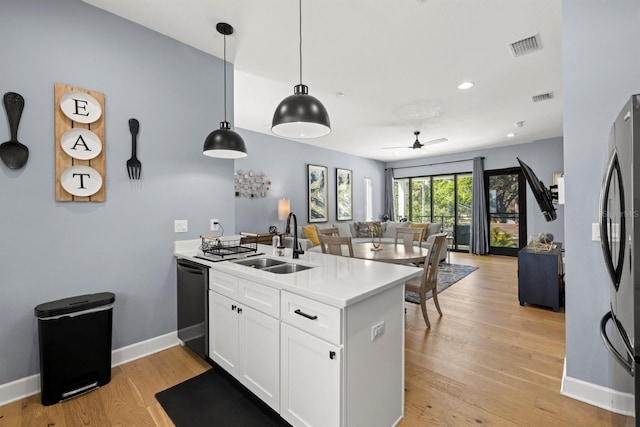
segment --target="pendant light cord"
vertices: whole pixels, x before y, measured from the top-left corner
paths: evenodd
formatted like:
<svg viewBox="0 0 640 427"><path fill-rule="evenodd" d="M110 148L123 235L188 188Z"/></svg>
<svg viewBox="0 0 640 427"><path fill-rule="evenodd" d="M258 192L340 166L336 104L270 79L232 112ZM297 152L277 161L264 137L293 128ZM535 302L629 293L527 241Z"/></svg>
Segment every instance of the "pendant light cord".
<svg viewBox="0 0 640 427"><path fill-rule="evenodd" d="M224 44L223 53L224 58L223 65L223 72L224 78L223 82L224 90L224 120L226 123L227 119L227 108L226 101L227 95L226 90L227 92L226 85L226 67L227 69L226 62L226 35L223 35Z"/></svg>
<svg viewBox="0 0 640 427"><path fill-rule="evenodd" d="M300 68L300 83L302 86L302 20L301 1L303 0L299 0L299 42L300 62L299 66Z"/></svg>

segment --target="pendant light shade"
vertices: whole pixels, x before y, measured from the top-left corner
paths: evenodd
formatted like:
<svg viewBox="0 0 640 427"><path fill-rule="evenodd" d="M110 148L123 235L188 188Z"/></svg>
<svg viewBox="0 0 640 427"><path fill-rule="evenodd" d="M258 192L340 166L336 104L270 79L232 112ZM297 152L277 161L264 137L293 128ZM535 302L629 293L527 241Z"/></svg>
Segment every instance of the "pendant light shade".
<svg viewBox="0 0 640 427"><path fill-rule="evenodd" d="M224 64L224 121L220 122L220 128L210 133L206 138L203 149L203 154L207 156L220 158L231 159L241 158L247 156L247 150L244 141L240 135L230 129L230 124L227 120L226 113L226 36L233 33L233 27L226 23L217 23L216 30L224 36Z"/></svg>
<svg viewBox="0 0 640 427"><path fill-rule="evenodd" d="M323 136L330 132L330 120L326 109L322 103L316 98L308 94L308 86L301 84L294 87L294 94L287 97L279 104L274 114L272 125L272 130L275 134L286 137L299 138L313 138Z"/></svg>
<svg viewBox="0 0 640 427"><path fill-rule="evenodd" d="M302 83L302 23L301 0L299 0L299 10L300 70L300 83L294 87L294 94L287 97L277 107L272 120L272 132L280 136L295 138L313 138L327 135L331 130L329 116L325 107L318 99L308 94L308 87Z"/></svg>
<svg viewBox="0 0 640 427"><path fill-rule="evenodd" d="M220 123L220 129L211 132L207 137L204 144L203 154L212 157L232 159L240 158L248 156L245 144L241 136L230 129L230 125L228 121L224 121Z"/></svg>

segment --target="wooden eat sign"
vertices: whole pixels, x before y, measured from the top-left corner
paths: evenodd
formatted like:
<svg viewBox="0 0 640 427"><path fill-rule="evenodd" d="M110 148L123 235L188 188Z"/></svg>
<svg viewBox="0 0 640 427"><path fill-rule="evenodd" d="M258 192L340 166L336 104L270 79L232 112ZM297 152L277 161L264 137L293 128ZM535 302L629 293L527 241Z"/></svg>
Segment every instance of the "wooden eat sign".
<svg viewBox="0 0 640 427"><path fill-rule="evenodd" d="M55 149L56 201L99 202L105 201L106 187L106 181L104 125L105 121L104 100L104 93L90 91L55 82L54 91Z"/></svg>

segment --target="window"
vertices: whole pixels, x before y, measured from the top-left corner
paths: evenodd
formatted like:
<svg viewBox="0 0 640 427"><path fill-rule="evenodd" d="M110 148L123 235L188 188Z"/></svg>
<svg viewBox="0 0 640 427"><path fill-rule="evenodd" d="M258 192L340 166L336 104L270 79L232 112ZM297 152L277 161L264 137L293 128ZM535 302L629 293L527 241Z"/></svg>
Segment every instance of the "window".
<svg viewBox="0 0 640 427"><path fill-rule="evenodd" d="M441 223L444 231L454 237L454 249L468 249L470 235L472 183L472 173L466 173L394 179L396 219L405 219L412 222L422 222Z"/></svg>
<svg viewBox="0 0 640 427"><path fill-rule="evenodd" d="M410 181L407 177L402 179L394 179L394 191L395 199L394 204L396 212L395 211L395 216L398 221L401 219L406 218L409 214L409 199L410 201L409 193L409 189Z"/></svg>
<svg viewBox="0 0 640 427"><path fill-rule="evenodd" d="M365 221L373 221L373 215L372 184L372 180L369 178L364 178L365 182Z"/></svg>

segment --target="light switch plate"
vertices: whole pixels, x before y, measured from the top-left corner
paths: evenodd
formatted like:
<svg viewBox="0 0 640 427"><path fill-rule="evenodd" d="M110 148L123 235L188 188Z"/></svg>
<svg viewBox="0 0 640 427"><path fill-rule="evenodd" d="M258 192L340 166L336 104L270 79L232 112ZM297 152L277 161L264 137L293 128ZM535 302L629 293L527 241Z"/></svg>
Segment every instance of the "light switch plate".
<svg viewBox="0 0 640 427"><path fill-rule="evenodd" d="M210 230L213 231L218 231L219 227L219 223L218 219L211 219L210 224Z"/></svg>
<svg viewBox="0 0 640 427"><path fill-rule="evenodd" d="M174 232L179 233L188 231L188 220L175 220L174 223Z"/></svg>

